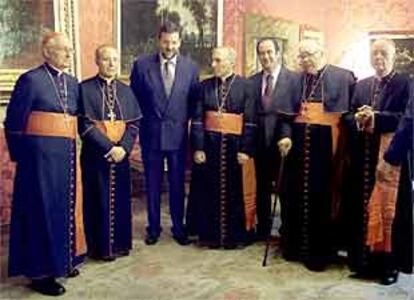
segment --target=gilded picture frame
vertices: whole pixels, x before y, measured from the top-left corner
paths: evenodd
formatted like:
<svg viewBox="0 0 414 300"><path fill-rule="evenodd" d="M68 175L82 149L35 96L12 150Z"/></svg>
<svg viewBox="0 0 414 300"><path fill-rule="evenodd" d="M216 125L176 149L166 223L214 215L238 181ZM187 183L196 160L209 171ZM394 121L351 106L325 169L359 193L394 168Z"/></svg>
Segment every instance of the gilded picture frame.
<svg viewBox="0 0 414 300"><path fill-rule="evenodd" d="M257 41L263 38L271 38L277 41L282 52L282 64L289 69L295 68L296 56L296 48L299 41L299 24L292 21L277 18L268 17L260 15L253 15L249 14L245 16L244 32L244 47L245 51L244 56L244 67L243 72L245 76L249 76L261 70L256 53L256 47Z"/></svg>

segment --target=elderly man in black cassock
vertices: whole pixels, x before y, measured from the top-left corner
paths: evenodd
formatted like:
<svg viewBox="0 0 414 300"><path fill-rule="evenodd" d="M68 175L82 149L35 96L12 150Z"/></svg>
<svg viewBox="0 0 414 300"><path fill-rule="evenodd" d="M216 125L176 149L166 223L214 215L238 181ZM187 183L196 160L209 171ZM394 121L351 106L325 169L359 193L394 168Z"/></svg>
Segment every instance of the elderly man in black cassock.
<svg viewBox="0 0 414 300"><path fill-rule="evenodd" d="M72 54L71 44L64 34L52 31L43 38L42 51L45 63L21 75L17 82L8 106L5 123L5 131L11 159L16 162L16 172L13 196L10 236L9 276L23 275L31 279L30 288L42 294L56 296L64 294L66 289L55 279L61 277L76 277L80 272L75 268L83 262L86 246L83 228L81 180L77 162L76 147L78 102L78 80L64 71L70 66Z"/></svg>
<svg viewBox="0 0 414 300"><path fill-rule="evenodd" d="M349 147L350 157L349 179L347 188L345 217L348 222L349 260L351 270L355 272L352 277L361 278L379 279L382 284L388 285L397 281L398 271L412 272L412 204L406 178L408 170L406 163L399 167L390 166L386 176L376 176L377 165L384 163L382 158L403 115L409 96L409 79L394 70L394 64L396 51L394 43L390 40L382 39L373 42L371 46L371 63L375 70L375 75L362 80L357 83L352 103L352 113L346 117L346 121L350 139Z"/></svg>
<svg viewBox="0 0 414 300"><path fill-rule="evenodd" d="M138 129L141 113L135 97L130 87L116 79L119 66L119 55L116 49L108 45L104 45L97 48L96 53L96 63L100 72L95 76L82 82L80 90L81 94L80 109L80 132L83 142L81 158L84 188L84 208L85 230L89 256L104 261L111 261L120 256L128 255L132 245L131 185L129 157L138 133Z"/></svg>
<svg viewBox="0 0 414 300"><path fill-rule="evenodd" d="M192 121L191 136L194 164L190 195L190 202L196 212L194 216L197 225L195 231L199 238L200 245L213 248L222 247L230 249L243 246L246 241L246 230L252 226L246 216L250 214L255 205L254 181L250 181L246 178L254 179L254 165L252 159L254 145L255 123L255 104L250 94L250 88L246 79L234 74L236 55L232 48L215 48L212 54L212 65L214 77L205 80L200 84L199 95Z"/></svg>
<svg viewBox="0 0 414 300"><path fill-rule="evenodd" d="M352 72L326 63L324 51L320 44L313 40L303 40L299 46L299 64L302 70L302 95L300 105L292 107L297 116L292 127L292 148L288 157L285 175L286 184L287 188L282 197L287 203L284 215L284 258L291 260L298 260L304 262L306 267L312 271L323 271L333 256L332 235L334 208L338 199L336 193L339 189L340 179L336 176L341 173L342 151L340 135L341 131L340 124L342 115L349 111L349 103L352 95L355 79Z"/></svg>

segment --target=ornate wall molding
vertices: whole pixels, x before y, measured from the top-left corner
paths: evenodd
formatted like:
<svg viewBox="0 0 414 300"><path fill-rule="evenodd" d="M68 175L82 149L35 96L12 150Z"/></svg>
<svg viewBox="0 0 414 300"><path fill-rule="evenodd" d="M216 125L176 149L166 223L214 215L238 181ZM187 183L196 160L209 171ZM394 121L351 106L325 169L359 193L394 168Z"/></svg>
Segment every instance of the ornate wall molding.
<svg viewBox="0 0 414 300"><path fill-rule="evenodd" d="M79 25L78 14L78 1L74 0L54 0L55 20L55 30L63 32L67 35L72 44L74 50L74 54L72 58L72 63L69 72L73 75L79 78L81 77L80 58Z"/></svg>

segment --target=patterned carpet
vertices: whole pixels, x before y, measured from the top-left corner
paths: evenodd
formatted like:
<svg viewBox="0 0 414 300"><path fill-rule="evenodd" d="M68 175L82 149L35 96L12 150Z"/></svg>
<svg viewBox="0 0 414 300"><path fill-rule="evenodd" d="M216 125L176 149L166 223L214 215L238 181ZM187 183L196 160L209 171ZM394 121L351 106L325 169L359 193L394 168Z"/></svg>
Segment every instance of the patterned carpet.
<svg viewBox="0 0 414 300"><path fill-rule="evenodd" d="M142 242L145 220L145 207L139 203L134 206L134 249L129 257L120 258L113 262L107 263L89 261L83 266L79 277L62 281L68 292L59 299L117 299L170 300L174 299L191 300L204 299L225 300L358 300L414 300L414 276L401 275L398 283L390 287L385 287L375 283L348 279L349 272L344 266L334 266L322 273L313 273L308 271L300 264L286 262L278 257L273 249L266 268L262 268L261 261L264 249L264 244L256 244L241 250L207 250L195 246L183 247L176 244L171 238L169 231L169 220L167 208L163 208L162 216L164 227L164 231L160 242L154 246L147 246ZM32 292L24 286L25 278L7 279L5 273L7 261L7 236L3 232L2 237L0 299L51 299Z"/></svg>

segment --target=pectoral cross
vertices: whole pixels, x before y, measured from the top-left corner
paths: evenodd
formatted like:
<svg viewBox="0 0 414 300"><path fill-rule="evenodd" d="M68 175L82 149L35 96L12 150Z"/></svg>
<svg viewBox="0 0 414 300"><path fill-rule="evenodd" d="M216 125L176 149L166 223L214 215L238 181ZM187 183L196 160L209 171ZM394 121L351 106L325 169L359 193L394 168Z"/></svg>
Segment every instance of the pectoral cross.
<svg viewBox="0 0 414 300"><path fill-rule="evenodd" d="M111 122L114 122L116 117L116 114L111 110L108 114L108 116Z"/></svg>

